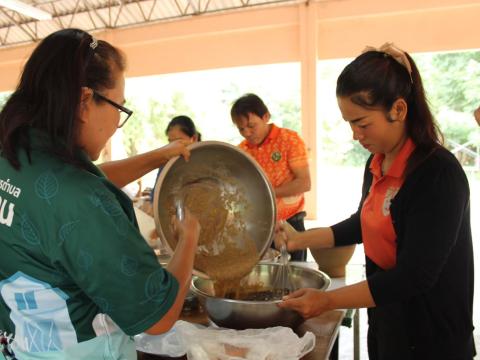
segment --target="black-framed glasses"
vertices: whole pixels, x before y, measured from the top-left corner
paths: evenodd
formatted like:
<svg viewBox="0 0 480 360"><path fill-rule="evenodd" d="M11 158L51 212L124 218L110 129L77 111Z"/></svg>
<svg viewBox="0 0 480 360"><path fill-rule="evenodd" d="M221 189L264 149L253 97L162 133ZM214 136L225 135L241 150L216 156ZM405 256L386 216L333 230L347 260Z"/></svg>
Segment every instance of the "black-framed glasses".
<svg viewBox="0 0 480 360"><path fill-rule="evenodd" d="M118 127L119 128L123 127L127 121L131 116L133 113L133 111L117 103L102 95L95 91L93 91L93 95L98 98L106 102L115 107L119 111L120 115L120 119Z"/></svg>

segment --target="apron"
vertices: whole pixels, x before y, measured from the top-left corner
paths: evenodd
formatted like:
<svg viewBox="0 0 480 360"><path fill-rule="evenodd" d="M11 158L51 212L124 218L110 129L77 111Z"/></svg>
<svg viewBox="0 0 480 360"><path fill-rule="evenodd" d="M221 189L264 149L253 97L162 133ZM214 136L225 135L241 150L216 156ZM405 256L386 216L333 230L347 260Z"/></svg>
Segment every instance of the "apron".
<svg viewBox="0 0 480 360"><path fill-rule="evenodd" d="M14 347L14 342L12 348L18 360L24 360L110 360L137 360L135 344L132 338L120 331L117 332L96 337L90 340L73 345L62 351L52 352L24 352Z"/></svg>

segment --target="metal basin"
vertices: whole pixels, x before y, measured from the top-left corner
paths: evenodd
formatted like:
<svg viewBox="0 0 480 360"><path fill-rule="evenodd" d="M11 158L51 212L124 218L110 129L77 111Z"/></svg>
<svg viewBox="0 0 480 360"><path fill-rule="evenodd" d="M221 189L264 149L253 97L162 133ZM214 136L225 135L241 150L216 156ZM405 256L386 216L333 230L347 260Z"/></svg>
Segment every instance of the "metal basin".
<svg viewBox="0 0 480 360"><path fill-rule="evenodd" d="M182 186L206 179L213 179L219 186L223 186L222 191L232 194L240 194L242 201L233 196L230 205L227 218L241 218L242 224L242 229L253 242L260 258L270 246L273 238L276 215L276 206L274 192L266 176L254 159L240 149L227 143L215 141L205 141L190 145L191 155L190 159L187 163L181 156L171 159L162 170L156 184L154 196L154 216L157 232L162 243L169 253L173 253L176 246L176 241L171 231L171 208L172 199ZM198 268L194 267L194 274L208 278L206 274L202 273ZM207 209L203 212L206 213L211 209Z"/></svg>
<svg viewBox="0 0 480 360"><path fill-rule="evenodd" d="M237 300L215 297L214 294L213 281L197 277L193 277L192 282L191 291L196 294L211 321L221 327L234 329L263 328L277 326L283 326L295 328L301 324L304 320L299 313L291 310L278 308L277 304L282 300L260 301L253 301ZM291 265L292 272L290 277L291 283L295 289L308 287L326 290L330 284L330 278L323 272L296 265ZM279 278L279 273L281 265L277 263L264 263L257 265L247 277L249 283L258 284L260 281L266 288L275 286Z"/></svg>

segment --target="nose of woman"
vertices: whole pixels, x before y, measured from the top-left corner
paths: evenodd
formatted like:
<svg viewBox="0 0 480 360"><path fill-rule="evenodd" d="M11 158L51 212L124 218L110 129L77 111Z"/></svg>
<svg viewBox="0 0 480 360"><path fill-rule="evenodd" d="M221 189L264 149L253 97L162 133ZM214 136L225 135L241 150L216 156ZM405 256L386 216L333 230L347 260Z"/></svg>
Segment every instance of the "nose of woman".
<svg viewBox="0 0 480 360"><path fill-rule="evenodd" d="M354 126L351 127L352 131L353 139L357 141L362 141L360 140L364 139L364 136L362 132L358 127Z"/></svg>

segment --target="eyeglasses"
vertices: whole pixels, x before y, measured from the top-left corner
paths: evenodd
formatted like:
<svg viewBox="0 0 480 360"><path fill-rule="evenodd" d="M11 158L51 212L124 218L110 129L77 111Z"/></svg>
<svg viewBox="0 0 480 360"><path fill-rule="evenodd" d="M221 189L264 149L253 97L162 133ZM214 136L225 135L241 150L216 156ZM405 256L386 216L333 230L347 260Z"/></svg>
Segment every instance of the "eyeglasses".
<svg viewBox="0 0 480 360"><path fill-rule="evenodd" d="M133 113L133 111L119 104L100 94L94 90L93 93L94 96L108 103L118 109L118 110L120 114L120 119L118 127L119 128L123 127L127 121L131 116Z"/></svg>

